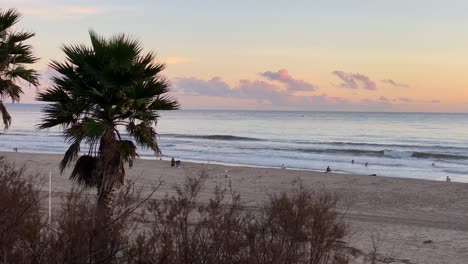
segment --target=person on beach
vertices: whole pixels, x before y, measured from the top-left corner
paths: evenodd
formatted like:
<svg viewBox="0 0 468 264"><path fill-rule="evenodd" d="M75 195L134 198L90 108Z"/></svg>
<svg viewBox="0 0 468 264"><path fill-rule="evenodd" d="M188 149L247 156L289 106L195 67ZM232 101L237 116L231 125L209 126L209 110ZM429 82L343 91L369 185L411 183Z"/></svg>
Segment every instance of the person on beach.
<svg viewBox="0 0 468 264"><path fill-rule="evenodd" d="M451 179L448 175L446 178L446 182L451 182Z"/></svg>
<svg viewBox="0 0 468 264"><path fill-rule="evenodd" d="M350 162L353 164L355 163L354 159Z"/></svg>
<svg viewBox="0 0 468 264"><path fill-rule="evenodd" d="M171 167L175 167L176 166L174 157L172 157L171 162Z"/></svg>
<svg viewBox="0 0 468 264"><path fill-rule="evenodd" d="M331 172L331 168L328 166L327 165L326 172L326 173L330 173Z"/></svg>
<svg viewBox="0 0 468 264"><path fill-rule="evenodd" d="M368 167L368 162L366 162L365 165L365 167Z"/></svg>
<svg viewBox="0 0 468 264"><path fill-rule="evenodd" d="M131 157L129 160L129 168L132 168L133 166L133 160Z"/></svg>

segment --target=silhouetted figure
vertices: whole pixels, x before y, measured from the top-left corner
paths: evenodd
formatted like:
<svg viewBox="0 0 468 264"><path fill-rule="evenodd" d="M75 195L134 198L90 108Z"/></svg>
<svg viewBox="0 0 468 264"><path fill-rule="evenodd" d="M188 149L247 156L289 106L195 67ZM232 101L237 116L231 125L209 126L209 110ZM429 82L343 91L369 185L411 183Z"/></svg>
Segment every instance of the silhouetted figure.
<svg viewBox="0 0 468 264"><path fill-rule="evenodd" d="M365 165L365 167L368 167L368 162L366 162Z"/></svg>
<svg viewBox="0 0 468 264"><path fill-rule="evenodd" d="M435 163L432 163L433 168L435 165Z"/></svg>
<svg viewBox="0 0 468 264"><path fill-rule="evenodd" d="M285 165L283 164L282 163L281 169L286 169Z"/></svg>
<svg viewBox="0 0 468 264"><path fill-rule="evenodd" d="M327 165L326 172L326 173L330 173L331 172L331 168L328 166Z"/></svg>
<svg viewBox="0 0 468 264"><path fill-rule="evenodd" d="M353 164L355 163L354 159L350 162Z"/></svg>
<svg viewBox="0 0 468 264"><path fill-rule="evenodd" d="M451 182L451 179L448 175L446 178L446 182Z"/></svg>
<svg viewBox="0 0 468 264"><path fill-rule="evenodd" d="M129 160L129 168L132 168L133 166L133 160L131 157Z"/></svg>
<svg viewBox="0 0 468 264"><path fill-rule="evenodd" d="M175 167L176 166L174 157L172 157L171 162L171 167Z"/></svg>

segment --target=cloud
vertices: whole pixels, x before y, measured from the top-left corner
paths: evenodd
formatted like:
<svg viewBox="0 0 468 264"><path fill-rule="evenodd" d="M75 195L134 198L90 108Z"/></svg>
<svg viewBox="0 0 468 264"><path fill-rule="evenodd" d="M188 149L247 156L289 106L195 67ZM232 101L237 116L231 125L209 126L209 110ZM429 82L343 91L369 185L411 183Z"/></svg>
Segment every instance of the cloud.
<svg viewBox="0 0 468 264"><path fill-rule="evenodd" d="M384 102L389 102L389 99L383 96L380 96L379 101Z"/></svg>
<svg viewBox="0 0 468 264"><path fill-rule="evenodd" d="M279 105L283 104L284 98L288 94L283 91L282 92L278 86L262 81L256 80L252 81L248 80L240 80L238 86L230 90L232 91L231 96L237 98L251 99L255 99L261 103L269 102L274 105Z"/></svg>
<svg viewBox="0 0 468 264"><path fill-rule="evenodd" d="M430 102L436 104L441 103L441 100L440 100L435 99Z"/></svg>
<svg viewBox="0 0 468 264"><path fill-rule="evenodd" d="M304 81L304 80L295 79L289 74L288 70L284 69L281 69L276 72L268 71L259 74L269 80L276 81L277 81L282 83L286 85L286 89L290 91L314 91L319 87L315 85Z"/></svg>
<svg viewBox="0 0 468 264"><path fill-rule="evenodd" d="M332 74L337 76L337 77L343 82L337 86L344 88L357 89L362 88L368 90L376 90L377 88L376 83L373 81L368 77L362 74L356 73L347 73L343 71L333 71Z"/></svg>
<svg viewBox="0 0 468 264"><path fill-rule="evenodd" d="M412 102L412 99L405 97L401 97L400 96L399 101L407 103Z"/></svg>
<svg viewBox="0 0 468 264"><path fill-rule="evenodd" d="M283 105L287 104L287 99L293 96L296 91L313 91L318 88L312 84L302 80L294 79L284 68L276 72L268 71L259 74L269 80L277 83L260 80L251 80L243 79L239 80L238 84L232 87L225 82L219 76L208 80L202 80L194 77L184 78L176 78L174 84L175 91L185 95L198 96L206 96L225 97L243 99L253 99L262 104L267 103L274 105Z"/></svg>
<svg viewBox="0 0 468 264"><path fill-rule="evenodd" d="M290 75L286 69L281 69L276 72L266 71L259 75L277 83L260 80L254 80L240 79L237 85L231 87L218 76L208 80L203 80L195 78L176 78L174 87L176 92L180 92L186 95L225 97L244 99L253 99L262 104L267 103L273 105L284 105L288 103L288 98L294 97L294 93L298 91L314 91L318 87L302 80L295 79Z"/></svg>
<svg viewBox="0 0 468 264"><path fill-rule="evenodd" d="M272 104L281 104L287 94L286 92L281 90L279 86L262 81L256 80L252 81L248 80L240 80L236 86L231 87L218 76L208 80L203 80L191 77L192 78L175 78L174 90L185 95L196 96L204 96L223 97L243 99L253 99L260 103L268 102Z"/></svg>
<svg viewBox="0 0 468 264"><path fill-rule="evenodd" d="M293 89L285 89L282 85L289 79L287 74L280 75L279 71L274 74L270 71L272 77L266 79L271 80L282 79L277 84L262 80L253 80L241 79L235 85L230 85L218 77L205 80L191 77L187 78L177 78L174 80L173 90L176 94L176 97L180 98L183 106L186 105L192 108L208 108L212 107L219 108L240 109L238 108L246 109L245 102L250 102L249 108L262 109L314 110L349 110L354 111L381 110L388 110L392 107L388 102L374 101L368 99L358 102L353 102L344 98L331 96L326 94L316 95L297 95ZM222 101L227 103L223 106L218 103Z"/></svg>
<svg viewBox="0 0 468 264"><path fill-rule="evenodd" d="M405 88L409 88L410 86L406 84L397 82L391 79L384 79L386 80L382 80L381 82L387 84L392 85L390 86Z"/></svg>
<svg viewBox="0 0 468 264"><path fill-rule="evenodd" d="M224 96L231 97L232 92L230 86L226 83L219 77L215 77L209 80L203 80L192 77L190 78L176 78L175 83L175 90L182 92L187 95L199 95L220 96Z"/></svg>

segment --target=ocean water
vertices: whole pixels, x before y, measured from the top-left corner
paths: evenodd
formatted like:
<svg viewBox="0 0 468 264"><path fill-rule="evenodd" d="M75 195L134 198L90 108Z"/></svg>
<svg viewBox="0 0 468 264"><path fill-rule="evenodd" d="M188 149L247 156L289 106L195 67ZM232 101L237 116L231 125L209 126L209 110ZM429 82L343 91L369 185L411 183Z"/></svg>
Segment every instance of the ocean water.
<svg viewBox="0 0 468 264"><path fill-rule="evenodd" d="M200 162L273 167L279 167L283 164L288 168L324 171L328 165L335 172L401 177L438 180L444 180L448 175L453 181L468 182L468 114L422 113L358 113L336 112L256 111L184 110L176 111L162 112L158 125L159 143L165 159L172 157L179 159ZM12 151L16 146L20 152L53 153L64 153L68 146L63 137L59 128L39 131L35 127L41 118L40 105L12 104L7 106L13 118L11 129L0 132L0 151ZM141 158L152 159L156 158L152 152L139 148Z"/></svg>

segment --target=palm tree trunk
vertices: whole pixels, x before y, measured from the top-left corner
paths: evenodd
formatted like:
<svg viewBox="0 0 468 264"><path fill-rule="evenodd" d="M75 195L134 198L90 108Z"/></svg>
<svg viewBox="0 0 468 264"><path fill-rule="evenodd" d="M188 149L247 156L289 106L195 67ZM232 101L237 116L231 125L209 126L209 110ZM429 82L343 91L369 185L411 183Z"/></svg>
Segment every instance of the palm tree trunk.
<svg viewBox="0 0 468 264"><path fill-rule="evenodd" d="M113 227L113 207L117 189L123 184L124 172L123 162L121 156L113 130L109 129L102 138L100 149L101 153L98 159L97 168L97 173L101 180L98 192L98 196L96 212L96 221L95 225L96 235L96 252L97 262L104 261L111 264L116 252L115 243L115 238L118 237L116 231Z"/></svg>

